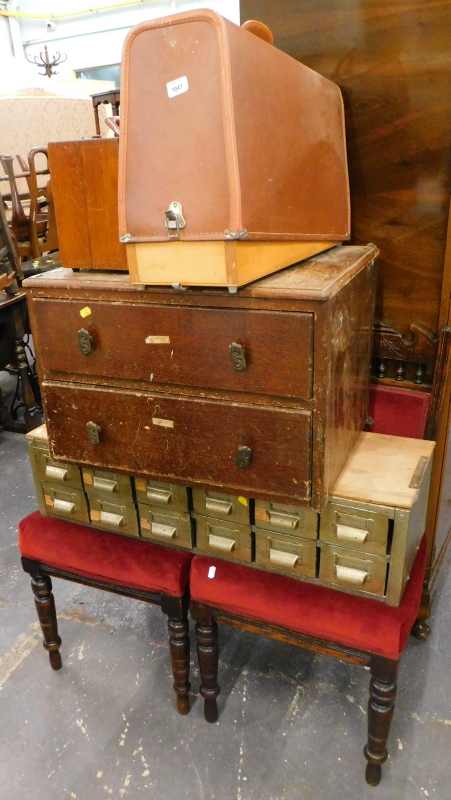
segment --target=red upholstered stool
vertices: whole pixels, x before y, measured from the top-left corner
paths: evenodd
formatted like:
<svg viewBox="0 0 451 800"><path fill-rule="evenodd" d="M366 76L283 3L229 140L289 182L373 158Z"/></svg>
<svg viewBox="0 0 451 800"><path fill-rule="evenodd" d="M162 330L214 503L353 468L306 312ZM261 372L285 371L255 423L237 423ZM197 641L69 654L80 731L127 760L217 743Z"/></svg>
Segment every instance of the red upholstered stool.
<svg viewBox="0 0 451 800"><path fill-rule="evenodd" d="M44 638L44 648L48 651L51 667L57 671L62 665L60 651L61 640L58 634L56 614L50 575L159 605L168 618L169 642L178 712L185 715L189 710L189 628L187 616L189 601L188 588L191 553L121 536L58 519L42 516L36 511L19 522L19 544L24 570L31 575L36 607Z"/></svg>
<svg viewBox="0 0 451 800"><path fill-rule="evenodd" d="M217 621L313 650L369 666L371 670L370 695L368 711L368 742L363 750L367 760L366 781L376 786L381 777L381 766L388 757L386 745L394 706L398 663L419 609L425 566L426 543L423 539L400 607L394 608L377 601L343 593L283 576L256 570L246 566L204 556L194 556L190 575L191 615L196 621L196 631L205 717L210 723L217 720L217 697L220 691L217 679L218 657Z"/></svg>

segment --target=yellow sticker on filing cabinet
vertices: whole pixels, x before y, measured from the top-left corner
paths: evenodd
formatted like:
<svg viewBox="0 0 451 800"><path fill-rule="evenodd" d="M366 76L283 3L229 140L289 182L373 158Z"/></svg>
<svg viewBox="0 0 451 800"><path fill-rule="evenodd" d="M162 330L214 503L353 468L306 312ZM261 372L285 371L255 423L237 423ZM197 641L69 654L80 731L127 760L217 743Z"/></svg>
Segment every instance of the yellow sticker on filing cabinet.
<svg viewBox="0 0 451 800"><path fill-rule="evenodd" d="M248 501L245 497L239 496L238 498L238 502L239 502L245 506L248 506Z"/></svg>
<svg viewBox="0 0 451 800"><path fill-rule="evenodd" d="M91 309L89 307L85 307L79 311L81 317L84 318L90 315L91 313Z"/></svg>

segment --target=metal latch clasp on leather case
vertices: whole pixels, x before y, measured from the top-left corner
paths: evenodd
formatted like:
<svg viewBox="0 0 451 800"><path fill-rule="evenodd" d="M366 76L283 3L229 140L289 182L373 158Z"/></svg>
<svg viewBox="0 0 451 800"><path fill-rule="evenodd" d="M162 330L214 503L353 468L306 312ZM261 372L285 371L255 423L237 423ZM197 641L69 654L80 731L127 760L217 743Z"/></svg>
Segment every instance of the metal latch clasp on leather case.
<svg viewBox="0 0 451 800"><path fill-rule="evenodd" d="M165 214L166 219L165 224L170 239L180 239L180 230L186 227L186 223L183 214L182 204L176 201L171 202Z"/></svg>

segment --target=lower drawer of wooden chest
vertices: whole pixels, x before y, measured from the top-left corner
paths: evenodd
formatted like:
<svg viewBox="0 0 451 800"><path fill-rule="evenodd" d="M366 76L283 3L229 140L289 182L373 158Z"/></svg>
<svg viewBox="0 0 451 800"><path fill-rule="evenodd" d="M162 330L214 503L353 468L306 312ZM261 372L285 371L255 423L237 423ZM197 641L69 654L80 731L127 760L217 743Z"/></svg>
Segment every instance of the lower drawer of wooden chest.
<svg viewBox="0 0 451 800"><path fill-rule="evenodd" d="M80 386L75 384L44 382L43 389L51 450L57 459L140 475L150 475L159 480L172 480L215 488L247 496L271 495L302 502L310 499L310 412L230 402L144 393L130 390Z"/></svg>

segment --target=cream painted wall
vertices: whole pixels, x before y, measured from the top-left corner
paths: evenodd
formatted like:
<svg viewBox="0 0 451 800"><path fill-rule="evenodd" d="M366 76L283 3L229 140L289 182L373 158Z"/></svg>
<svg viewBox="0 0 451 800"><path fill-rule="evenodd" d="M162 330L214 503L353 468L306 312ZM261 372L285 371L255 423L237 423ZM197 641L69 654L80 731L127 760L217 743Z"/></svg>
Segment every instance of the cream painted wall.
<svg viewBox="0 0 451 800"><path fill-rule="evenodd" d="M59 77L69 77L74 70L111 64L120 63L123 42L129 29L143 20L164 16L181 11L197 8L212 8L239 25L239 0L205 0L198 2L191 0L161 0L161 2L142 2L136 5L103 12L98 12L55 22L55 31L48 33L45 20L34 20L20 19L20 25L25 51L31 55L38 54L47 45L51 54L58 50L68 56L67 61L59 67ZM18 0L18 10L33 13L48 13L50 19L51 12L60 13L100 6L106 0L67 0L63 3L59 0Z"/></svg>

